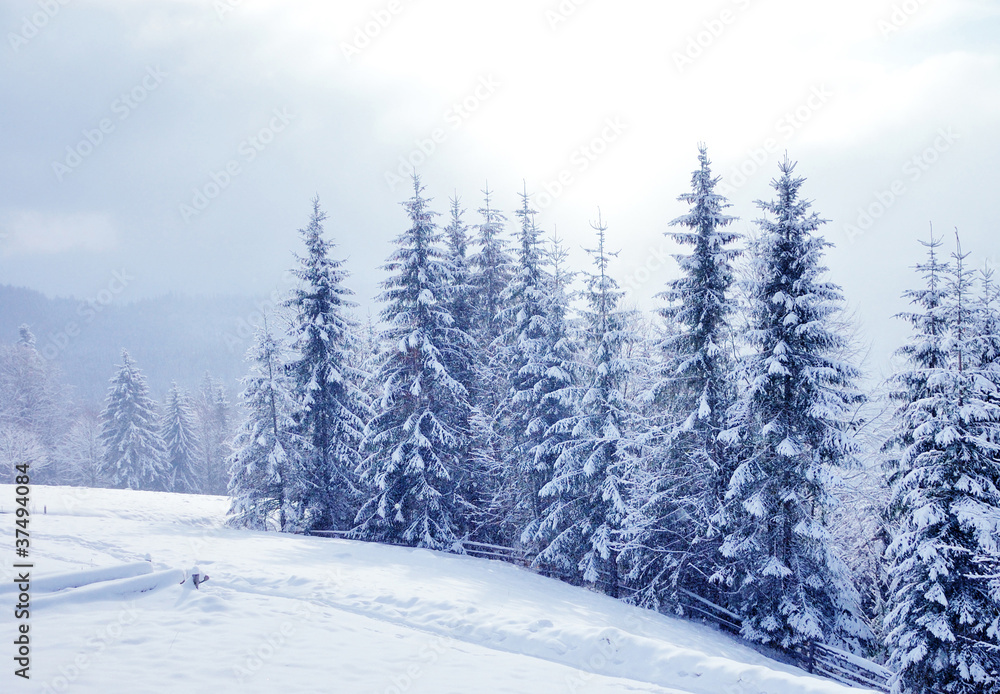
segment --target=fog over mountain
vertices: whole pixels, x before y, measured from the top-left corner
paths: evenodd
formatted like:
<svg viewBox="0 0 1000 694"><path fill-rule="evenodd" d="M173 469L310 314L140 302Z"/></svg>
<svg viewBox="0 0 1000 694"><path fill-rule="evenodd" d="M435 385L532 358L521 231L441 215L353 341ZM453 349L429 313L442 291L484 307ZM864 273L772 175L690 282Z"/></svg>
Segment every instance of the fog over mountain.
<svg viewBox="0 0 1000 694"><path fill-rule="evenodd" d="M58 368L64 381L73 388L72 396L84 404L102 405L122 349L127 349L146 375L153 396L160 400L172 381L189 390L195 390L206 372L223 382L231 397L240 391L239 380L245 372L244 356L252 334L252 323L258 323L259 309L268 307L268 299L230 296L192 298L173 295L127 302L114 292L129 282L128 275L121 274L121 281L87 299L49 298L36 291L18 287L0 286L0 344L16 342L19 325L27 324L35 335L37 348L43 359Z"/></svg>

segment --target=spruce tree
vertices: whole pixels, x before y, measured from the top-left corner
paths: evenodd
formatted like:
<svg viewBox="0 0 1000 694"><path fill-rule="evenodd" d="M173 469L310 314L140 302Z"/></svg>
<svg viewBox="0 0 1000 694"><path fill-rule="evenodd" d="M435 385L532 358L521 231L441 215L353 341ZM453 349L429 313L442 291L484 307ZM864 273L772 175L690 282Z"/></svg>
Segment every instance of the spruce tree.
<svg viewBox="0 0 1000 694"><path fill-rule="evenodd" d="M477 347L472 363L475 370L470 398L473 409L471 416L471 461L480 481L481 493L494 502L503 496L509 482L509 455L512 443L505 422L510 370L506 360L505 330L503 310L503 295L511 279L513 263L504 227L507 217L493 207L490 189L486 186L483 207L478 210L481 220L474 228L468 262L472 304L470 334L476 341ZM506 517L506 504L500 509L491 501L477 510L475 540L505 544L511 542L513 530Z"/></svg>
<svg viewBox="0 0 1000 694"><path fill-rule="evenodd" d="M178 387L176 383L172 383L167 395L163 413L161 436L165 447L165 488L170 491L182 493L197 493L201 491L197 468L200 457L193 411L189 396Z"/></svg>
<svg viewBox="0 0 1000 694"><path fill-rule="evenodd" d="M327 217L320 208L318 197L313 199L309 224L300 231L306 250L293 273L300 283L286 304L294 313L291 326L294 355L288 366L297 405L295 415L299 433L309 444L309 458L304 465L301 498L296 499L305 529L346 529L352 528L361 499L355 472L361 461L360 447L368 403L360 387L364 375L352 359L352 341L357 338L356 327L347 313L355 305L349 298L353 293L343 285L347 277L342 261L330 258L334 243L324 238L323 224Z"/></svg>
<svg viewBox="0 0 1000 694"><path fill-rule="evenodd" d="M739 456L719 518L725 534L720 553L726 563L714 576L733 592L733 609L742 614L742 634L750 640L789 648L815 640L856 645L870 636L858 615L858 598L842 562L834 554L826 522L833 500L829 483L837 468L853 464L856 448L850 436L851 417L862 397L855 385L859 371L841 358L848 346L835 325L844 304L840 287L823 279L822 253L830 244L815 233L824 222L798 193L804 179L793 175L794 166L786 157L779 167L781 176L771 181L777 198L756 204L773 218L758 219L759 236L750 246L751 264L747 291L750 303L749 352L743 364L747 386L733 409L735 428L726 438L736 442Z"/></svg>
<svg viewBox="0 0 1000 694"><path fill-rule="evenodd" d="M920 310L902 316L915 328L912 343L900 351L909 367L895 377L896 429L889 443L900 453L889 474L892 487L891 509L898 524L886 554L891 564L886 636L894 676L891 689L898 694L913 694L930 690L952 693L1000 692L1000 546L1000 469L996 434L1000 428L1000 407L996 406L997 385L983 359L981 324L976 318L965 254L955 252L953 266L942 267L935 256L939 242L931 237L929 263L918 267L925 278L925 289L907 294Z"/></svg>
<svg viewBox="0 0 1000 694"><path fill-rule="evenodd" d="M619 582L618 559L622 531L627 514L626 481L629 477L634 442L630 440L633 408L624 400L624 388L629 377L630 365L622 352L631 338L626 332L626 315L618 306L623 292L606 272L611 254L606 247L606 227L600 218L594 226L598 241L596 249L588 249L597 270L587 276L587 342L591 361L586 386L578 396L576 411L550 428L566 436L554 465L553 478L541 489L541 496L551 499L536 533L544 546L535 563L570 573L586 583L600 586L608 594L617 596ZM561 394L564 402L575 395L570 392Z"/></svg>
<svg viewBox="0 0 1000 694"><path fill-rule="evenodd" d="M298 530L301 526L301 510L295 503L304 496L301 487L305 484L304 463L311 458L307 441L298 433L299 429L294 417L297 409L292 382L286 371L286 349L264 324L249 352L250 372L242 381L245 390L240 394L247 415L235 437L229 464L230 480L228 490L231 501L229 512L231 525L263 530L270 529L274 523L279 531Z"/></svg>
<svg viewBox="0 0 1000 694"><path fill-rule="evenodd" d="M570 305L574 295L570 288L575 275L566 268L568 253L558 236L554 234L546 251L543 264L546 272L546 322L541 355L541 376L535 385L533 393L534 413L525 432L530 438L531 444L526 453L532 476L532 501L536 506L532 510L531 519L522 533L521 542L537 553L539 548L534 539L552 498L542 496L541 491L553 478L557 460L564 445L570 438L571 432L558 428L557 424L572 417L576 412L582 376L585 371L575 329L571 322Z"/></svg>
<svg viewBox="0 0 1000 694"><path fill-rule="evenodd" d="M974 359L987 377L994 383L1000 384L1000 287L994 278L994 270L987 264L979 273L980 294L973 302L971 319L974 324L973 328L974 340L970 347ZM996 402L1000 402L1000 393L990 397Z"/></svg>
<svg viewBox="0 0 1000 694"><path fill-rule="evenodd" d="M475 297L475 313L474 330L483 350L490 350L503 334L501 315L503 304L503 294L510 281L513 270L513 260L509 251L509 244L504 231L505 216L491 206L489 187L484 190L484 205L478 211L482 218L481 223L477 225L473 243L476 249L469 259L472 271L470 281Z"/></svg>
<svg viewBox="0 0 1000 694"><path fill-rule="evenodd" d="M516 213L520 227L517 239L517 253L511 278L501 295L500 323L504 329L502 340L503 355L502 362L507 365L508 392L501 405L503 438L510 442L497 473L499 484L493 499L494 524L501 528L499 541L508 544L517 540L529 522L537 521L540 516L539 490L548 481L536 471L531 451L545 436L548 426L538 419L540 400L544 393L537 388L545 374L544 356L549 325L547 306L551 284L543 269L543 257L539 231L525 190L521 195L522 204Z"/></svg>
<svg viewBox="0 0 1000 694"><path fill-rule="evenodd" d="M490 500L497 486L492 456L485 454L478 444L491 438L493 423L476 404L476 394L483 392L478 380L484 372L484 361L488 357L471 341L462 348L452 350L447 356L449 373L464 387L468 395L469 410L456 425L467 433L457 466L460 472L455 480L459 496L465 501L465 517L473 538L497 543L501 539L493 532L498 525L490 511ZM445 250L444 259L447 266L449 279L447 289L442 300L453 321L453 328L470 338L473 334L478 317L476 292L472 284L474 270L469 254L470 239L459 198L455 195L450 201L450 216L448 225L443 230Z"/></svg>
<svg viewBox="0 0 1000 694"><path fill-rule="evenodd" d="M457 328L448 308L450 269L441 246L441 237L418 177L414 176L414 196L403 204L412 226L395 239L396 247L383 267L391 276L382 283L382 319L386 327L375 378L383 385L375 416L366 427L364 449L367 456L362 467L362 478L372 492L359 513L354 535L362 539L457 551L462 551L459 542L466 532L467 500L461 497L460 480L468 433L465 429L471 410L466 389L449 370L449 365L463 362L462 351L473 349L472 338Z"/></svg>
<svg viewBox="0 0 1000 694"><path fill-rule="evenodd" d="M455 327L471 335L476 321L476 296L473 284L473 265L469 255L470 240L467 226L463 220L464 210L456 193L450 200L450 217L448 226L444 230L444 239L447 251L446 257L451 277L451 287L448 300L448 308L453 318Z"/></svg>
<svg viewBox="0 0 1000 694"><path fill-rule="evenodd" d="M668 305L657 312L670 329L659 345L661 357L650 392L653 412L648 425L651 431L647 469L641 479L646 499L635 515L635 529L626 551L631 581L639 590L639 602L654 607L675 600L675 589L682 588L711 595L704 577L712 571L719 544L710 521L722 503L733 468L720 435L727 426L727 411L735 399L731 342L733 263L739 252L731 247L741 236L726 229L736 218L723 213L730 203L714 189L720 179L712 175L705 145L699 145L699 167L692 175L692 191L677 198L690 206L690 211L669 223L685 230L665 233L677 243L692 248L690 254L675 256L682 274L657 296Z"/></svg>
<svg viewBox="0 0 1000 694"><path fill-rule="evenodd" d="M521 208L516 212L520 225L514 274L503 296L502 322L506 327L504 360L509 366L510 391L503 406L504 439L511 442L502 470L499 492L494 498L496 521L504 527L503 542L521 542L533 552L538 550L536 534L549 500L541 496L541 489L551 480L559 446L567 437L552 430L553 425L574 414L573 401L563 398L571 393L577 368L575 347L568 330L568 285L572 278L565 268L566 252L557 237L547 251L543 245L527 193L523 190Z"/></svg>
<svg viewBox="0 0 1000 694"><path fill-rule="evenodd" d="M127 352L122 350L122 363L110 386L106 399L106 406L101 415L101 439L104 446L104 454L100 473L112 487L137 490L163 490L166 486L164 463L165 449L159 430L155 406L149 395L145 378Z"/></svg>

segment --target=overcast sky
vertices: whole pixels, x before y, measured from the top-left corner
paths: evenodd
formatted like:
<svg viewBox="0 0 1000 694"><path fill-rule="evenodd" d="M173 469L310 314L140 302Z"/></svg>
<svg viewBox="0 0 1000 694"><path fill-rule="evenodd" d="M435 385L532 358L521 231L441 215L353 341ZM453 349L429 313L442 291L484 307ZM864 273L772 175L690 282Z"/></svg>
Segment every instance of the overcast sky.
<svg viewBox="0 0 1000 694"><path fill-rule="evenodd" d="M705 142L743 231L749 231L785 149L807 179L803 192L826 220L831 279L842 284L878 371L907 330L889 317L905 306L898 295L915 282L909 267L920 259L930 223L942 234L960 228L964 248L1000 264L996 168L1000 147L1000 4L992 0L839 0L721 0L717 2L388 0L345 2L270 0L5 0L0 6L0 86L4 95L0 111L0 282L86 299L126 278L122 300L167 293L267 293L282 287L315 193L330 216L327 228L353 273L351 284L364 308L372 303L391 239L407 226L400 202L410 194L405 178L413 162L440 212L456 191L474 224L487 180L497 206L512 215L523 180L534 200L542 227L567 239L580 268L599 206L620 254L612 270L637 304L646 308L675 270L663 231L686 207L675 199L689 188L699 141Z"/></svg>

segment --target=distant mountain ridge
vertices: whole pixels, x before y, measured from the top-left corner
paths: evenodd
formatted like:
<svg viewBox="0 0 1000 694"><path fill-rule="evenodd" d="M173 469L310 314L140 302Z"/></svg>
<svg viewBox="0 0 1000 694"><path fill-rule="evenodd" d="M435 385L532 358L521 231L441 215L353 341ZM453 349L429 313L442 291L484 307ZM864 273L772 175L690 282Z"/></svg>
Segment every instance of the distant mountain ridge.
<svg viewBox="0 0 1000 694"><path fill-rule="evenodd" d="M172 381L193 391L207 372L224 383L231 397L239 391L239 380L245 372L244 356L266 299L245 296L188 297L174 294L126 303L116 299L112 289L88 301L69 298L50 298L32 289L0 284L0 343L9 344L16 341L20 324L28 324L36 339L36 346L42 357L60 367L63 381L74 387L74 397L84 402L102 403L123 348L127 349L147 378L152 396L160 400Z"/></svg>

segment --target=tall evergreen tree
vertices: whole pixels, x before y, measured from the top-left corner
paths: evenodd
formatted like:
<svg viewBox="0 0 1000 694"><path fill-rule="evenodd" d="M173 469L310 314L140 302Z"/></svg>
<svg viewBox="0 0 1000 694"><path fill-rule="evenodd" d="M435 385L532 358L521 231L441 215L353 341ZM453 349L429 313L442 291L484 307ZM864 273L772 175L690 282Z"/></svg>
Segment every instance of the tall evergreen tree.
<svg viewBox="0 0 1000 694"><path fill-rule="evenodd" d="M650 427L652 431L648 470L641 478L648 497L635 515L635 529L626 551L631 580L638 589L640 602L655 607L672 600L677 587L708 594L706 576L711 572L718 547L710 520L722 503L733 469L720 435L727 426L727 409L733 404L736 389L732 374L731 341L733 262L739 252L731 247L741 236L726 229L736 218L723 213L730 203L714 190L720 178L713 177L705 145L699 145L699 167L692 175L692 191L677 198L690 205L690 211L669 223L685 230L666 233L679 244L692 247L691 254L675 256L682 273L658 297L668 305L658 311L665 324L672 328L659 345L662 356L650 393L654 410Z"/></svg>
<svg viewBox="0 0 1000 694"><path fill-rule="evenodd" d="M200 458L194 415L189 396L178 387L176 383L172 383L165 402L161 427L161 435L165 448L165 488L170 491L182 493L197 493L201 491L200 482L197 468Z"/></svg>
<svg viewBox="0 0 1000 694"><path fill-rule="evenodd" d="M161 490L165 488L164 445L160 436L155 406L149 395L145 378L127 352L123 349L121 366L112 381L106 400L106 406L101 415L101 438L104 448L101 474L113 487L137 490Z"/></svg>
<svg viewBox="0 0 1000 694"><path fill-rule="evenodd" d="M500 463L497 477L500 481L492 502L496 516L494 522L502 528L500 540L507 545L517 540L528 523L540 518L539 491L546 481L535 468L531 451L544 437L549 426L538 420L540 399L545 394L537 387L545 375L544 357L547 333L550 329L547 306L551 284L543 269L543 256L539 231L526 190L520 194L522 203L516 214L520 227L517 239L517 254L511 278L501 295L500 323L504 331L502 342L504 353L501 361L507 365L509 388L500 409L502 413L503 438L511 443Z"/></svg>
<svg viewBox="0 0 1000 694"><path fill-rule="evenodd" d="M596 271L587 276L587 339L591 360L588 386L584 389L575 413L555 424L552 429L568 436L560 448L552 479L541 490L542 496L552 499L540 524L538 534L545 544L535 562L572 572L586 583L598 585L610 595L618 595L618 557L622 530L627 514L625 486L632 460L630 430L632 411L622 395L631 369L628 360L623 357L623 348L631 338L625 331L626 317L618 305L623 293L606 271L611 254L606 247L606 227L600 218L593 226L597 233L598 246L590 251Z"/></svg>
<svg viewBox="0 0 1000 694"><path fill-rule="evenodd" d="M301 498L297 499L305 529L350 529L362 500L357 485L356 471L361 462L360 445L368 409L366 399L360 386L365 374L352 362L351 343L356 337L356 327L347 314L354 304L349 298L353 293L343 285L347 275L342 261L330 258L334 244L323 237L323 224L328 216L321 210L318 197L312 200L312 211L308 226L300 230L307 252L298 258L299 266L293 273L301 283L286 304L294 311L292 330L294 357L288 366L298 407L295 414L300 435L309 442L310 459L305 464Z"/></svg>
<svg viewBox="0 0 1000 694"><path fill-rule="evenodd" d="M978 366L993 383L1000 384L1000 287L994 279L994 270L987 265L979 272L980 293L973 303L972 316L974 340L970 347L971 357L975 359ZM994 397L1000 397L999 393Z"/></svg>
<svg viewBox="0 0 1000 694"><path fill-rule="evenodd" d="M526 441L525 456L526 474L530 475L528 488L531 502L529 520L521 534L520 540L534 555L540 550L539 541L545 538L539 531L552 498L541 494L541 490L552 480L561 449L570 438L570 433L559 429L556 424L569 418L576 412L580 376L584 369L580 362L580 349L570 324L570 310L572 274L566 267L568 253L558 236L553 235L543 258L545 277L545 324L539 360L541 375L534 385L530 400L532 407L525 431Z"/></svg>
<svg viewBox="0 0 1000 694"><path fill-rule="evenodd" d="M914 328L914 339L901 352L910 367L896 376L897 427L890 441L900 453L891 472L892 509L899 524L886 554L891 563L886 638L895 675L891 688L898 694L935 690L949 693L1000 692L1000 546L1000 448L996 444L1000 421L1000 407L996 406L997 384L983 368L981 346L971 293L971 281L962 252L956 252L953 266L943 269L935 257L939 242L931 237L929 263L920 267L927 288L908 294L920 310L903 316Z"/></svg>
<svg viewBox="0 0 1000 694"><path fill-rule="evenodd" d="M467 226L463 219L464 212L457 194L450 199L450 222L444 230L444 238L447 250L446 256L451 276L451 289L449 293L448 307L454 321L455 327L471 335L476 321L476 297L473 285L473 265L469 255L470 240Z"/></svg>
<svg viewBox="0 0 1000 694"><path fill-rule="evenodd" d="M362 539L460 551L459 541L465 533L466 500L460 495L463 458L469 433L463 428L471 411L466 389L449 370L449 365L464 361L460 352L473 348L472 338L457 328L448 308L450 269L440 245L441 237L419 180L415 175L413 197L404 203L412 226L396 239L396 247L383 268L392 275L382 283L383 321L387 326L376 376L383 389L376 413L365 430L363 478L373 493L359 513L354 534Z"/></svg>
<svg viewBox="0 0 1000 694"><path fill-rule="evenodd" d="M950 270L949 265L939 259L940 239L936 239L931 232L930 242L919 242L927 248L927 262L915 267L924 282L924 288L905 292L904 297L917 307L918 311L901 313L897 317L909 322L914 332L914 339L896 352L915 368L902 371L893 377L893 389L890 396L900 404L918 400L928 392L928 380L935 370L946 369L948 362L946 342L948 335L948 323L945 282ZM901 449L913 444L912 432L905 428L898 428L886 444Z"/></svg>
<svg viewBox="0 0 1000 694"><path fill-rule="evenodd" d="M235 437L229 470L230 523L237 526L265 530L275 522L280 531L297 530L301 525L301 510L295 503L305 496L301 488L306 481L304 465L310 459L308 442L301 436L294 416L297 406L293 393L293 385L286 371L287 356L281 343L268 329L265 322L249 352L250 372L243 380L244 391L241 395L247 415Z"/></svg>
<svg viewBox="0 0 1000 694"><path fill-rule="evenodd" d="M466 501L467 520L473 537L480 540L499 541L492 529L497 525L490 513L489 502L496 484L491 466L493 458L480 449L481 442L491 440L493 422L477 407L476 396L483 391L478 380L484 374L484 360L488 358L473 342L450 352L446 366L449 372L466 390L470 407L468 411L456 425L468 434L464 439L458 467L461 472L456 480L459 496ZM475 290L472 284L474 269L469 255L470 239L463 217L464 211L456 194L450 201L450 216L448 225L444 228L445 260L450 278L443 302L453 321L453 328L470 337L474 334L478 314Z"/></svg>
<svg viewBox="0 0 1000 694"><path fill-rule="evenodd" d="M751 244L749 353L744 363L747 386L734 408L736 427L728 439L739 437L739 463L731 479L725 503L719 515L725 535L720 554L729 563L714 575L734 592L733 608L742 614L742 634L750 640L789 647L815 640L854 644L871 637L858 616L858 597L842 562L834 555L825 519L834 501L830 492L831 476L838 467L853 464L856 448L850 436L850 420L862 397L854 384L860 373L840 358L847 346L834 325L843 303L840 287L823 279L822 253L829 243L815 233L823 222L798 193L804 179L793 175L794 165L786 158L779 166L781 176L771 181L777 199L756 204L773 218L758 219L759 237Z"/></svg>
<svg viewBox="0 0 1000 694"><path fill-rule="evenodd" d="M509 251L509 244L504 231L505 216L491 206L491 192L488 188L484 190L484 205L478 211L483 220L476 227L476 234L472 241L476 249L469 259L472 270L470 280L476 299L476 313L474 329L483 349L489 349L503 336L503 325L501 319L501 311L503 304L503 294L510 281L513 270L513 260Z"/></svg>
<svg viewBox="0 0 1000 694"><path fill-rule="evenodd" d="M495 500L503 493L509 481L507 472L511 442L505 421L510 369L506 361L503 295L511 279L513 263L504 227L507 217L492 206L491 193L488 187L484 191L484 204L478 211L481 218L471 239L471 252L468 259L470 288L473 299L470 333L478 345L473 363L475 371L470 400L473 407L471 418L471 458L484 495ZM512 530L503 511L489 502L477 511L475 539L488 542L508 543L512 536Z"/></svg>

